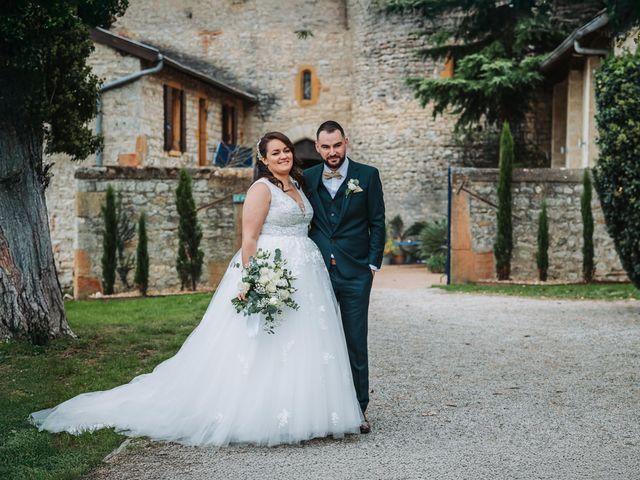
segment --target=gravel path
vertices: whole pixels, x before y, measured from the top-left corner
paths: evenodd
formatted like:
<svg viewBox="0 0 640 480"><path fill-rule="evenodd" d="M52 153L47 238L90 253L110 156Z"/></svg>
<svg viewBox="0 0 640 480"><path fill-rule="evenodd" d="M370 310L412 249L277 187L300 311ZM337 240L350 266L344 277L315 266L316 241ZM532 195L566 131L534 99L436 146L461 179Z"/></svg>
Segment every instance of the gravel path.
<svg viewBox="0 0 640 480"><path fill-rule="evenodd" d="M190 448L172 444L159 444L137 439L86 478L106 480L151 479L525 479L640 479L640 302L559 301L443 293L436 289L408 290L374 289L370 319L370 344L372 400L368 413L374 429L370 435L355 435L341 441L315 440L300 446L211 448Z"/></svg>

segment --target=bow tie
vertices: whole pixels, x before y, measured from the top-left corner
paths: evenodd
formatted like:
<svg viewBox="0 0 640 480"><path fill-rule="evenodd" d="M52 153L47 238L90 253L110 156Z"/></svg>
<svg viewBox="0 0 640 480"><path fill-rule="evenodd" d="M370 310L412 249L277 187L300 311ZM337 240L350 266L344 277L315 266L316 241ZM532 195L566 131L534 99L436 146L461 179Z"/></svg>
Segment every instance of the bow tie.
<svg viewBox="0 0 640 480"><path fill-rule="evenodd" d="M326 179L330 179L335 178L339 179L343 178L343 176L340 172L336 170L337 171L324 171L323 173L323 177Z"/></svg>

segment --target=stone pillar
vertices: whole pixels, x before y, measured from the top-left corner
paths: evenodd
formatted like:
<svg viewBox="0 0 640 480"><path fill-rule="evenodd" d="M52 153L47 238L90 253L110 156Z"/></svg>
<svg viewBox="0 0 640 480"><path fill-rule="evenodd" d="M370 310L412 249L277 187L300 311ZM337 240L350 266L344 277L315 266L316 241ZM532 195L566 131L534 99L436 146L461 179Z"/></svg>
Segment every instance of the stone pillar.
<svg viewBox="0 0 640 480"><path fill-rule="evenodd" d="M582 163L582 145L583 105L583 70L571 69L568 75L567 104L567 120L566 149L566 162L565 167L570 168L579 168Z"/></svg>
<svg viewBox="0 0 640 480"><path fill-rule="evenodd" d="M566 79L554 85L553 92L552 121L552 129L551 166L554 168L561 168L566 166L566 159L567 119L567 103L568 83Z"/></svg>

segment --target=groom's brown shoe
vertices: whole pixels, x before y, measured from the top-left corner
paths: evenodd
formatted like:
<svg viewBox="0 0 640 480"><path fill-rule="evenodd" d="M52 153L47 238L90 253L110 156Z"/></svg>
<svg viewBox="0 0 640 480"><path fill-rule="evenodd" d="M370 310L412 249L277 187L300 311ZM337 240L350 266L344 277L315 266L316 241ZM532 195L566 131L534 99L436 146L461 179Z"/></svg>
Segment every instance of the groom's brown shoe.
<svg viewBox="0 0 640 480"><path fill-rule="evenodd" d="M360 426L360 433L362 434L366 434L370 433L371 429L370 423L369 422L367 418L363 414L364 418L364 419Z"/></svg>

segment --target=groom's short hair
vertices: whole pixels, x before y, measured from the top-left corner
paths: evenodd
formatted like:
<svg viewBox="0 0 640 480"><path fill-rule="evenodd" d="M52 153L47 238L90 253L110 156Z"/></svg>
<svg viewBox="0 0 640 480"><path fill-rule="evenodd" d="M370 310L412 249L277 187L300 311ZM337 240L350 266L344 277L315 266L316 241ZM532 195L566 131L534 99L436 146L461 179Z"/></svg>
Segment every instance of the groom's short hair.
<svg viewBox="0 0 640 480"><path fill-rule="evenodd" d="M323 122L320 126L319 125L316 135L317 140L321 132L324 131L328 133L331 133L337 130L341 133L344 138L345 135L344 130L338 122L331 120Z"/></svg>

